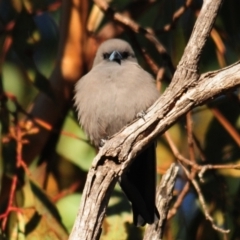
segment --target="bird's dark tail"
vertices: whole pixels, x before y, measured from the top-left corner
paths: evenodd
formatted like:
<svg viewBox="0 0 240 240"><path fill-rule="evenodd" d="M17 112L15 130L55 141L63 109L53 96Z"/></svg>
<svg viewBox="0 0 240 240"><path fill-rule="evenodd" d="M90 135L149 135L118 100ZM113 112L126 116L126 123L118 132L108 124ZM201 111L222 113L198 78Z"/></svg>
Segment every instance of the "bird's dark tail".
<svg viewBox="0 0 240 240"><path fill-rule="evenodd" d="M133 221L136 226L142 226L146 224L146 223L151 224L157 219L159 219L159 214L155 206L156 177L156 159L155 146L156 145L152 144L138 156L136 158L130 166L128 170L122 176L119 182L122 189L132 204L133 216Z"/></svg>

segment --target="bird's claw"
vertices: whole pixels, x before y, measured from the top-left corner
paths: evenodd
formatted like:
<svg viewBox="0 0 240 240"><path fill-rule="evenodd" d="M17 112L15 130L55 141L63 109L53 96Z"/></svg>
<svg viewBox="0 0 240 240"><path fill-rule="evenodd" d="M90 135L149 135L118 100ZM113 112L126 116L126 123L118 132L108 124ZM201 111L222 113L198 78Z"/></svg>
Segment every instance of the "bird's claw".
<svg viewBox="0 0 240 240"><path fill-rule="evenodd" d="M136 117L139 118L141 118L145 121L144 115L145 117L146 113L145 111L139 111L141 112L137 113Z"/></svg>
<svg viewBox="0 0 240 240"><path fill-rule="evenodd" d="M105 144L107 140L108 139L101 139L99 145L99 147L103 147Z"/></svg>

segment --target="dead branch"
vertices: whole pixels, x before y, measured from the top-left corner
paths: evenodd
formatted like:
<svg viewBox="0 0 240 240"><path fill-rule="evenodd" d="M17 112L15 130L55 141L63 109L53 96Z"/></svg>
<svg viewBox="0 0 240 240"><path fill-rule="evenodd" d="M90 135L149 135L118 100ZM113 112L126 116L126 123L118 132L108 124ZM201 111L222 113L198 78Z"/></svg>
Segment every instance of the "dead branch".
<svg viewBox="0 0 240 240"><path fill-rule="evenodd" d="M196 171L199 171L198 175L201 181L203 181L203 175L207 170L218 169L240 169L240 164L224 164L214 165L208 164L204 165L200 165L195 162L193 162L189 159L185 158L178 150L176 146L172 140L168 132L165 132L165 137L176 159L181 162L181 163L189 166Z"/></svg>
<svg viewBox="0 0 240 240"><path fill-rule="evenodd" d="M197 20L191 37L176 71L172 82L169 87L154 105L148 111L144 119L138 119L107 141L104 147L100 149L99 153L95 158L88 175L86 185L83 193L81 205L71 234L69 239L98 239L100 235L102 222L111 191L118 178L128 166L133 158L148 144L154 140L157 136L167 130L177 119L190 110L240 85L240 63L238 62L224 69L204 74L199 77L198 70L198 66L202 50L208 36L211 30L221 4L222 0L205 0L201 11Z"/></svg>
<svg viewBox="0 0 240 240"><path fill-rule="evenodd" d="M238 146L240 146L240 136L238 132L232 125L223 115L217 108L211 108L211 110L214 115L219 122L225 129L233 139L234 139Z"/></svg>
<svg viewBox="0 0 240 240"><path fill-rule="evenodd" d="M69 239L97 239L101 226L104 215L101 211L105 209L109 198L109 193L113 187L112 185L122 173L129 164L131 160L141 151L143 147L153 140L157 135L162 133L170 127L177 119L190 110L223 93L240 85L240 63L237 63L225 69L205 74L199 79L194 88L190 88L187 92L180 97L173 108L170 108L169 103L167 106L169 109L165 116L161 113L165 110L159 107L158 101L145 116L145 120L139 119L116 135L106 143L94 160L92 167L89 172L86 185L83 194L82 204L71 235ZM111 181L107 180L103 181L103 176L108 176ZM99 206L100 196L102 201ZM99 197L98 192L102 192ZM106 159L113 159L113 161ZM103 192L107 193L105 196ZM87 208L87 215L85 212ZM97 193L95 192L97 188Z"/></svg>
<svg viewBox="0 0 240 240"><path fill-rule="evenodd" d="M192 4L193 1L191 0L186 0L185 3L185 4L175 11L172 17L172 21L164 26L163 28L155 31L157 33L161 33L166 32L172 30L175 26L180 17L187 11Z"/></svg>
<svg viewBox="0 0 240 240"><path fill-rule="evenodd" d="M211 223L213 228L218 231L222 233L229 233L230 231L231 230L226 230L219 227L215 224L213 219L210 214L207 208L207 206L203 196L200 188L196 180L192 179L191 178L191 183L192 183L198 195L198 198L202 206L204 214L207 220L209 220ZM183 166L182 167L183 169L188 178L190 179L190 174L188 170Z"/></svg>
<svg viewBox="0 0 240 240"><path fill-rule="evenodd" d="M189 111L186 116L187 128L187 135L188 141L189 151L190 159L192 162L196 162L194 151L193 137L192 120L192 116L191 111Z"/></svg>
<svg viewBox="0 0 240 240"><path fill-rule="evenodd" d="M164 230L164 228L167 218L168 212L170 205L170 200L171 202L173 196L172 191L173 193L174 186L179 168L176 164L172 164L165 174L163 176L159 185L157 189L156 198L157 207L159 211L160 216L161 216L158 222L154 224L148 226L145 232L144 236L144 240L155 240L162 239Z"/></svg>
<svg viewBox="0 0 240 240"><path fill-rule="evenodd" d="M118 12L115 12L108 4L105 0L94 0L95 4L105 13L110 15L113 20L122 25L132 30L133 32L143 34L145 37L147 39L154 45L156 49L159 53L164 59L169 68L172 73L176 70L175 69L172 63L171 59L162 43L158 40L152 29L148 28L144 28L132 19Z"/></svg>

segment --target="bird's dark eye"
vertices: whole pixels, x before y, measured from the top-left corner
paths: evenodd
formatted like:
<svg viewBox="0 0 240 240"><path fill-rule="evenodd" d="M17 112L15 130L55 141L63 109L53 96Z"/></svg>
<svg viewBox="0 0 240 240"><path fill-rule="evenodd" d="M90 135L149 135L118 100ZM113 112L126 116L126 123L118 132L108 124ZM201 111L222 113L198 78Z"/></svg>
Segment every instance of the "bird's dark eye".
<svg viewBox="0 0 240 240"><path fill-rule="evenodd" d="M121 54L123 58L124 59L129 57L129 53L125 51L121 53Z"/></svg>
<svg viewBox="0 0 240 240"><path fill-rule="evenodd" d="M110 56L110 54L108 53L104 53L103 56L104 59L108 59Z"/></svg>

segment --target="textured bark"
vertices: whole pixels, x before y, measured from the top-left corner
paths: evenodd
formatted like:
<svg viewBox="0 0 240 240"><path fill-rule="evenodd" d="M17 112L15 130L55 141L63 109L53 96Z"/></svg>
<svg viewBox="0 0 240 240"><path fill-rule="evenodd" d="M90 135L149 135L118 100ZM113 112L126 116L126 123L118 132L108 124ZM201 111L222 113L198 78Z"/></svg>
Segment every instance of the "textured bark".
<svg viewBox="0 0 240 240"><path fill-rule="evenodd" d="M239 62L222 70L207 73L202 75L197 83L179 98L175 105L163 116L163 110L159 105L160 98L143 118L146 120L139 119L121 131L108 141L106 143L95 158L88 175L86 185L83 193L81 206L76 219L74 227L71 234L70 239L97 239L101 231L101 224L103 219L110 194L118 178L130 163L133 158L149 143L155 139L157 135L162 133L168 129L178 118L185 114L190 110L221 94L230 90L240 85L240 64Z"/></svg>
<svg viewBox="0 0 240 240"><path fill-rule="evenodd" d="M72 231L75 235L72 235L72 239L99 239L101 232L101 228L103 219L105 215L107 205L113 189L115 185L117 180L115 172L111 168L111 164L107 167L99 166L98 170L89 172L89 178L93 180L92 182L87 181L84 190L84 195L91 195L91 198L83 199L82 204L83 208L79 211L78 216L81 216L82 219L88 219L91 215L91 219L95 219L97 221L91 221L87 223L81 221L80 226L75 225ZM81 229L81 231L79 231L79 226ZM98 231L95 230L98 229Z"/></svg>
<svg viewBox="0 0 240 240"><path fill-rule="evenodd" d="M174 187L179 167L175 164L172 164L165 174L163 176L159 185L157 189L156 196L156 202L158 210L159 210L160 218L158 222L148 226L145 232L144 236L144 240L155 240L162 239L164 230L164 226L167 220L167 216L170 205L170 201L172 200Z"/></svg>
<svg viewBox="0 0 240 240"><path fill-rule="evenodd" d="M164 132L182 116L192 109L240 85L240 66L239 62L232 65L224 69L204 74L199 77L198 70L198 65L203 47L210 32L222 1L218 0L205 0L201 11L197 20L191 37L176 71L173 80L169 87L154 105L148 111L144 118L138 119L115 135L100 149L99 153L95 158L87 178L87 181L82 198L82 202L71 234L69 240L78 239L91 240L99 238L101 231L101 225L110 194L117 180L130 163L133 158L145 147L153 141L160 134Z"/></svg>

